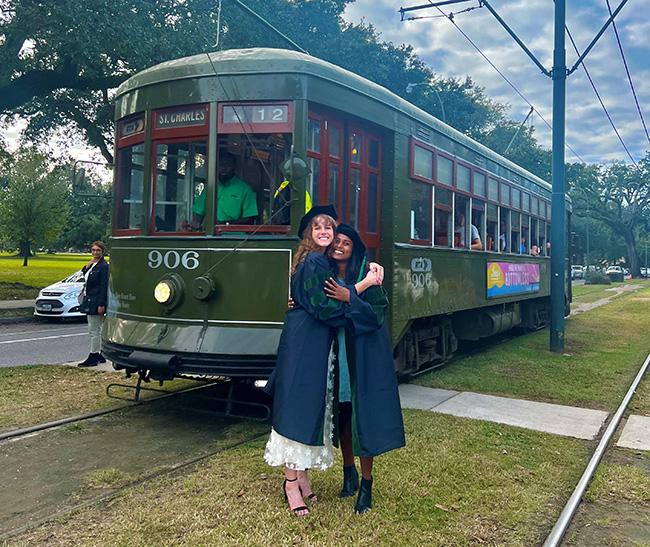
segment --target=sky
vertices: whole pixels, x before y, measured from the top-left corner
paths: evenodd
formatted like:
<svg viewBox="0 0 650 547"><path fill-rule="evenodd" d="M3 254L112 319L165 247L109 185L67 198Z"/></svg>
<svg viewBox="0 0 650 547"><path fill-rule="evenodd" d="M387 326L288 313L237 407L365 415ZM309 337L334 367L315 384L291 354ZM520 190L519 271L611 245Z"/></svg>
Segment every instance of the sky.
<svg viewBox="0 0 650 547"><path fill-rule="evenodd" d="M374 26L384 41L410 44L422 60L441 76L463 78L468 75L494 100L510 105L509 117L523 121L530 108L446 18L431 18L401 22L398 8L426 4L428 0L357 0L346 9L345 20L356 23L362 20ZM457 24L535 107L548 122L552 124L552 80L540 71L485 7L453 17ZM567 80L566 141L579 157L567 149L566 161L584 161L590 163L603 163L616 160L632 162L618 139L581 66ZM585 63L600 95L633 159L639 161L650 148L650 144L638 113L611 25L587 57ZM648 0L631 0L623 8L615 20L636 93L646 124L650 129L650 15ZM551 69L553 46L553 0L491 0L491 4L547 69ZM567 26L582 53L609 16L606 0L568 0L567 5ZM540 145L551 147L551 131L537 114L533 114L532 121ZM479 5L477 0L440 8L446 13ZM567 37L567 65L571 67L578 57ZM420 17L441 14L435 7L405 14ZM609 0L613 11L621 0Z"/></svg>

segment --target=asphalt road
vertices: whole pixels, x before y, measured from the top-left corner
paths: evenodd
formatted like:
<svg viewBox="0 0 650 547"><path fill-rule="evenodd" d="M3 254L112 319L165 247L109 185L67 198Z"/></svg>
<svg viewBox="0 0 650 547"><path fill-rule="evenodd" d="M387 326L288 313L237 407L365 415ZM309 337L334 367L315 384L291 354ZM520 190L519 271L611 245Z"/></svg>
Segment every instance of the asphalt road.
<svg viewBox="0 0 650 547"><path fill-rule="evenodd" d="M7 324L0 325L0 367L40 364L57 364L74 361L82 361L88 354L88 336L86 322L76 322L72 323L64 322L38 322Z"/></svg>

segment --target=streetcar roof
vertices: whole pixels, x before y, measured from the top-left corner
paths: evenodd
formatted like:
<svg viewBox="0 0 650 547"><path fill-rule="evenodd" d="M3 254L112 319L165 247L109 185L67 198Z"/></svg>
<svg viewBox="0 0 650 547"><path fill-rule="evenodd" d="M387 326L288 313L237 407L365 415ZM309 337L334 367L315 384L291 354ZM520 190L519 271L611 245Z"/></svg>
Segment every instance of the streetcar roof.
<svg viewBox="0 0 650 547"><path fill-rule="evenodd" d="M229 75L286 73L308 75L331 81L339 85L347 87L406 115L418 122L422 123L510 170L550 191L552 187L549 183L441 121L380 85L331 63L312 56L291 50L271 48L248 48L246 49L232 49L209 53L205 53L164 62L144 70L132 76L118 87L116 98L129 92L145 86L177 80L206 77L214 77L217 69L219 74Z"/></svg>

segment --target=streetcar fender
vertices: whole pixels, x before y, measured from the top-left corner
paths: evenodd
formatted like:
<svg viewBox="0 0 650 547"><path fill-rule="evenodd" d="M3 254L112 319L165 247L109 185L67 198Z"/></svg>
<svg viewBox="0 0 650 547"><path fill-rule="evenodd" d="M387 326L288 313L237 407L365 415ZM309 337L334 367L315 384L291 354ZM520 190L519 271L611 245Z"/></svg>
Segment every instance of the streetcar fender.
<svg viewBox="0 0 650 547"><path fill-rule="evenodd" d="M175 372L178 362L178 358L176 355L135 350L128 357L128 363L139 369L147 370L151 370L151 377L158 380L171 380L175 377Z"/></svg>

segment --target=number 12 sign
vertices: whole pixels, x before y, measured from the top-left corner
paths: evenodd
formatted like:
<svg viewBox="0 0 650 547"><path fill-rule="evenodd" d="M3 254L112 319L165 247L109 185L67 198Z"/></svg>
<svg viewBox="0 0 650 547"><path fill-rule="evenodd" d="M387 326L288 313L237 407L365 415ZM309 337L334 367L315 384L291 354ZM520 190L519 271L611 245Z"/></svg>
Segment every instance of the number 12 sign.
<svg viewBox="0 0 650 547"><path fill-rule="evenodd" d="M293 129L293 115L291 103L241 103L237 104L219 104L218 133L233 133L291 133Z"/></svg>

